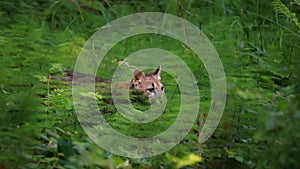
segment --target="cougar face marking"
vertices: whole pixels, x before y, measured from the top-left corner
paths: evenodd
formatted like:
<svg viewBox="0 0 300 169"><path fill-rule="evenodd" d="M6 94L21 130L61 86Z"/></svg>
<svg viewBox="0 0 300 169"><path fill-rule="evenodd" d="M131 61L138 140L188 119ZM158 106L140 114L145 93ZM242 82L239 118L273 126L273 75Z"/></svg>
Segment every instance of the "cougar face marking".
<svg viewBox="0 0 300 169"><path fill-rule="evenodd" d="M156 98L160 97L164 95L164 87L162 83L161 82L160 71L161 73L161 66L157 66L159 67L152 73L148 74L144 74L144 72L140 70L136 70L133 72L133 76L131 81L130 82L130 88L134 89L142 93L149 98L150 101Z"/></svg>

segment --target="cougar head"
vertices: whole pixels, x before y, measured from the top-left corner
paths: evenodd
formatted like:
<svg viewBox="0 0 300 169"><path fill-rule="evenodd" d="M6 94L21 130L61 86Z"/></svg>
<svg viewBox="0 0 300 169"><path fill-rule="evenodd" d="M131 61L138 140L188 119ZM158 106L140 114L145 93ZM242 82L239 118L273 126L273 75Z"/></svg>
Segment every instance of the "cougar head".
<svg viewBox="0 0 300 169"><path fill-rule="evenodd" d="M140 70L136 70L133 72L133 76L130 82L130 88L133 89L134 89L142 93L147 97L148 97L150 102L151 102L159 98L161 99L164 95L164 85L162 84L160 74L161 70L161 66L159 65L158 67L153 73L147 74Z"/></svg>

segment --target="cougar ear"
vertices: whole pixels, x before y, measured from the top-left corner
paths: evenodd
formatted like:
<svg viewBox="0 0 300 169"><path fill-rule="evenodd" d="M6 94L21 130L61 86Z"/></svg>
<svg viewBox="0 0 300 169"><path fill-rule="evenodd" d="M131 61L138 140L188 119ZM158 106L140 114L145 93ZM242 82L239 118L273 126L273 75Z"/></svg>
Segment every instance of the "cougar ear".
<svg viewBox="0 0 300 169"><path fill-rule="evenodd" d="M137 81L142 82L144 80L145 76L145 74L140 70L135 70L133 73L133 81Z"/></svg>
<svg viewBox="0 0 300 169"><path fill-rule="evenodd" d="M153 74L158 76L159 80L161 79L160 76L161 69L161 65L159 65Z"/></svg>

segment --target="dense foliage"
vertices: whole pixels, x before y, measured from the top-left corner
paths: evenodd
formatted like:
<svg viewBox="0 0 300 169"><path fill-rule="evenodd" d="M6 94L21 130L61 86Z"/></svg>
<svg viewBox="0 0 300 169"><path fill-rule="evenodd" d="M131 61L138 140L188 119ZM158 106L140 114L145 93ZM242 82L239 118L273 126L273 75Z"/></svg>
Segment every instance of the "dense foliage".
<svg viewBox="0 0 300 169"><path fill-rule="evenodd" d="M300 154L300 73L299 69L300 41L300 26L299 22L300 4L299 0L177 0L146 0L142 1L100 0L52 0L46 1L38 0L0 1L0 73L0 168L300 168L299 158ZM166 153L149 158L134 159L117 156L103 150L91 141L84 132L79 124L73 107L70 84L61 80L53 80L49 78L50 74L73 68L77 57L86 40L95 32L107 23L123 16L145 11L153 11L169 13L182 17L195 24L207 35L218 51L226 72L228 93L226 107L220 124L210 139L201 145L196 141L210 106L209 78L202 63L189 48L170 38L156 35L141 35L128 38L117 45L108 53L98 71L97 76L109 79L120 61L132 52L149 47L158 47L168 50L181 57L191 68L198 82L201 100L198 120L193 129L181 143ZM113 127L130 136L145 137L160 133L173 123L179 109L180 95L177 84L171 76L163 72L162 77L168 100L167 109L160 119L150 124L143 125L130 122L118 114L104 91L94 94L98 99L101 111ZM130 128L141 128L140 132L130 130ZM141 100L133 97L132 101Z"/></svg>

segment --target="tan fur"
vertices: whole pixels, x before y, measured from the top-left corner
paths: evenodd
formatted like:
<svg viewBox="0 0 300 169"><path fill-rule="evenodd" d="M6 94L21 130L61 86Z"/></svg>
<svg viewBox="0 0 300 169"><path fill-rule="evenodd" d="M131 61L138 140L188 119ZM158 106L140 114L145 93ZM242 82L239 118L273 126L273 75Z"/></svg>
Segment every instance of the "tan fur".
<svg viewBox="0 0 300 169"><path fill-rule="evenodd" d="M158 67L153 73L147 74L140 70L135 70L133 73L132 79L129 81L121 82L117 84L116 83L116 88L119 89L132 89L136 90L144 95L149 98L150 102L155 99L157 98L161 98L164 94L164 88L162 83L161 82L160 74L161 70L161 66L158 66Z"/></svg>

